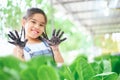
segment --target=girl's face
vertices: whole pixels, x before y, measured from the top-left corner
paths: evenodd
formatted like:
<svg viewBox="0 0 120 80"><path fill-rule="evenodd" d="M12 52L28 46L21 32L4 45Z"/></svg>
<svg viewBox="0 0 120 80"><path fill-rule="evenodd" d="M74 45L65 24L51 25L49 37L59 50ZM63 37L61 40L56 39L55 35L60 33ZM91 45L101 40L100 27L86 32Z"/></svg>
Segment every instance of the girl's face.
<svg viewBox="0 0 120 80"><path fill-rule="evenodd" d="M25 29L26 33L26 38L29 39L35 39L39 37L44 31L46 25L45 18L42 14L36 13L37 14L32 14L34 15L30 18L26 20L24 18L23 23L23 25Z"/></svg>

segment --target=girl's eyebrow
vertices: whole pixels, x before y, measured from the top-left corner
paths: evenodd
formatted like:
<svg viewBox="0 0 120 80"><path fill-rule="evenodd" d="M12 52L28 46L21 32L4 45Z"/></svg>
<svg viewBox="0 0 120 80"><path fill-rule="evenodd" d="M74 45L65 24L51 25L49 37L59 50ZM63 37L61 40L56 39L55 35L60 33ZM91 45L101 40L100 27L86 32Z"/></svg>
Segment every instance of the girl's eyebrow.
<svg viewBox="0 0 120 80"><path fill-rule="evenodd" d="M44 24L45 24L45 22L41 22L36 20L36 19L31 18L31 19L41 23Z"/></svg>

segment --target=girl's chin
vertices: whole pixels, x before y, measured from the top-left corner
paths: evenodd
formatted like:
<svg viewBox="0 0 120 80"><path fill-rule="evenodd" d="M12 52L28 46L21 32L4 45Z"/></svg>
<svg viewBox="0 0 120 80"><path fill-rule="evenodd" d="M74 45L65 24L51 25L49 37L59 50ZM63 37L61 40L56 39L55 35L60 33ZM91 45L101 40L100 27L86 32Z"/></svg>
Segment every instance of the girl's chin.
<svg viewBox="0 0 120 80"><path fill-rule="evenodd" d="M30 37L34 39L35 39L39 37L40 36L34 36L36 35Z"/></svg>
<svg viewBox="0 0 120 80"><path fill-rule="evenodd" d="M40 35L35 35L31 34L27 37L29 37L33 39L37 39Z"/></svg>
<svg viewBox="0 0 120 80"><path fill-rule="evenodd" d="M36 36L32 37L34 39L36 39L40 36L34 37Z"/></svg>

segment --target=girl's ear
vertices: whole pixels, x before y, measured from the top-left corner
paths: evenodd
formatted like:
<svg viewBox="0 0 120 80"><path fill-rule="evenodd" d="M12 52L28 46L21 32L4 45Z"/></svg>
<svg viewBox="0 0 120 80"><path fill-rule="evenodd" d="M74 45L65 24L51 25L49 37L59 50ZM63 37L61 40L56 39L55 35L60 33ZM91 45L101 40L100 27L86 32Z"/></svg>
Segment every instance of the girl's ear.
<svg viewBox="0 0 120 80"><path fill-rule="evenodd" d="M22 25L24 28L26 21L25 19L22 19Z"/></svg>

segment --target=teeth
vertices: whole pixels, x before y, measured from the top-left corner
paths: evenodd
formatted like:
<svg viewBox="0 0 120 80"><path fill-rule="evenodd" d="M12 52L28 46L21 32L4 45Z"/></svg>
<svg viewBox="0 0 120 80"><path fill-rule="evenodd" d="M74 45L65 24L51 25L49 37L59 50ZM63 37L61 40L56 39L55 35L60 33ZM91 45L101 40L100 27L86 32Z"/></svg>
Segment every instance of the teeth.
<svg viewBox="0 0 120 80"><path fill-rule="evenodd" d="M33 34L38 34L39 32L37 30L33 29L31 30Z"/></svg>
<svg viewBox="0 0 120 80"><path fill-rule="evenodd" d="M31 31L36 34L37 33L39 32L36 31Z"/></svg>

